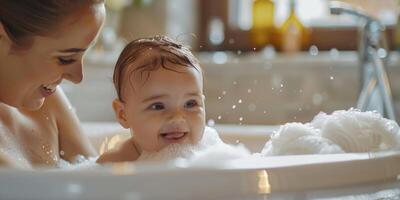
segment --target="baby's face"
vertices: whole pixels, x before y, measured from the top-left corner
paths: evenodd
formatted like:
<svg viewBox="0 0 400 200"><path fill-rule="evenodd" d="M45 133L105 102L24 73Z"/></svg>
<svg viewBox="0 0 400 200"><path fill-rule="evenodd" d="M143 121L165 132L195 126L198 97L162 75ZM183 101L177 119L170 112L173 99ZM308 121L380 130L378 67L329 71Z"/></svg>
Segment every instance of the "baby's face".
<svg viewBox="0 0 400 200"><path fill-rule="evenodd" d="M152 152L161 150L164 147L172 143L187 143L196 144L202 137L205 126L205 111L204 106L203 83L201 72L192 67L181 66L168 63L167 66L175 71L165 69L161 67L155 71L151 71L149 77L146 81L142 80L133 74L140 74L140 71L134 73L130 76L126 74L123 86L124 94L123 112L125 113L126 120L126 124L120 123L126 128L130 128L133 133L135 143L140 152L145 151Z"/></svg>

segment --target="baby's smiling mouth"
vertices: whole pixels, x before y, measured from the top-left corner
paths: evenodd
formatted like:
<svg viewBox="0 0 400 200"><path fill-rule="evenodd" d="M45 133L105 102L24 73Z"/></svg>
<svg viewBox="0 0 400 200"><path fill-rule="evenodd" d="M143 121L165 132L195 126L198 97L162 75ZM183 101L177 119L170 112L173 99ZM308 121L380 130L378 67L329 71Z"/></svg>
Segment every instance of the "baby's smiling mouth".
<svg viewBox="0 0 400 200"><path fill-rule="evenodd" d="M189 132L163 132L165 133L161 133L160 136L164 139L170 142L178 142L182 140L188 133Z"/></svg>

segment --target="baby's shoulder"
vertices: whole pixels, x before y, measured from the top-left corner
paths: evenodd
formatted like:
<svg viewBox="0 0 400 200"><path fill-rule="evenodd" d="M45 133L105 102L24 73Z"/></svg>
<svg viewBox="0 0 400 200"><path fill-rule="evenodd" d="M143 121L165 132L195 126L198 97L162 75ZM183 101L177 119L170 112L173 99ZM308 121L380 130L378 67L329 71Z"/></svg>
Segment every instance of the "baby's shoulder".
<svg viewBox="0 0 400 200"><path fill-rule="evenodd" d="M122 162L136 161L139 156L139 152L136 149L132 140L133 139L129 139L124 142L118 147L117 148L107 152L103 153L96 162L99 163Z"/></svg>

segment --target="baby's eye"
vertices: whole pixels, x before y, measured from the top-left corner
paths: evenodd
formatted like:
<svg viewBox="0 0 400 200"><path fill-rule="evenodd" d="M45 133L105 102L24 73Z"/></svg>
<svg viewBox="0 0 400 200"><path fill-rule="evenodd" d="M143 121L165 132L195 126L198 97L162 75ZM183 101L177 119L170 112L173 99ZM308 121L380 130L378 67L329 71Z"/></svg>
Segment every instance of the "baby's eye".
<svg viewBox="0 0 400 200"><path fill-rule="evenodd" d="M149 108L149 109L154 110L161 110L165 108L165 106L161 103L154 103L150 105Z"/></svg>
<svg viewBox="0 0 400 200"><path fill-rule="evenodd" d="M186 102L185 105L186 108L191 108L195 107L199 105L197 101L195 100L190 100Z"/></svg>

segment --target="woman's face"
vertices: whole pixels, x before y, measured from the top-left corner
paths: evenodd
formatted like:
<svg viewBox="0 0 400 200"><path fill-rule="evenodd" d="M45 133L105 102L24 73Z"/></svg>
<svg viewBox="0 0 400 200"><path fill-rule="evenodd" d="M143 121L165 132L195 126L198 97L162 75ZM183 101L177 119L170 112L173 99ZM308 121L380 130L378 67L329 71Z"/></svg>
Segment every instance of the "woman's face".
<svg viewBox="0 0 400 200"><path fill-rule="evenodd" d="M34 110L40 109L46 97L54 93L57 87L63 79L76 83L80 83L83 77L82 68L82 61L85 51L92 45L94 40L98 34L105 17L105 10L103 4L98 4L83 10L79 16L73 16L68 18L62 22L57 30L55 30L49 37L35 36L33 46L26 50L15 51L11 49L12 43L4 32L0 32L0 102L19 108Z"/></svg>

